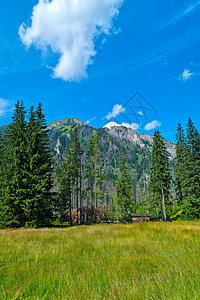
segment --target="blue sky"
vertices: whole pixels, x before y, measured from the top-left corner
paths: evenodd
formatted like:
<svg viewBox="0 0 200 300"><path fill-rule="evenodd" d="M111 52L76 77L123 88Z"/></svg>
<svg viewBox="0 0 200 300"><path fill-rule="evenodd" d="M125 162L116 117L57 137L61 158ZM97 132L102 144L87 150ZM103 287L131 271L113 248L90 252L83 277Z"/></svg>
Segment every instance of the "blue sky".
<svg viewBox="0 0 200 300"><path fill-rule="evenodd" d="M157 127L166 139L173 141L178 121L185 125L189 116L200 130L199 111L200 105L200 1L138 0L111 0L112 6L108 0L54 0L50 3L43 1L32 0L6 1L0 0L1 5L0 16L0 125L8 124L11 119L13 106L18 99L23 100L27 108L41 101L44 106L46 117L48 122L69 117L75 117L95 127L101 127L110 122L125 123L141 132L153 133ZM147 109L143 111L135 98L127 107L125 102L138 91L145 100L139 99L140 103ZM135 116L130 114L130 109L134 110Z"/></svg>

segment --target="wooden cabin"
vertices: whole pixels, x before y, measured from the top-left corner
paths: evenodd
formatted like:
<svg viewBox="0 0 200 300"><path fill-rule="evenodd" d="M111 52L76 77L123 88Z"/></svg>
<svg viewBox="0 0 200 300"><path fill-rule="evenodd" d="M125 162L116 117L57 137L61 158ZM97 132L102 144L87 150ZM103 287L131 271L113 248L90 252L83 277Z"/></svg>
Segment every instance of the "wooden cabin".
<svg viewBox="0 0 200 300"><path fill-rule="evenodd" d="M136 214L131 214L132 223L137 223L148 222L150 221L150 217L148 215Z"/></svg>

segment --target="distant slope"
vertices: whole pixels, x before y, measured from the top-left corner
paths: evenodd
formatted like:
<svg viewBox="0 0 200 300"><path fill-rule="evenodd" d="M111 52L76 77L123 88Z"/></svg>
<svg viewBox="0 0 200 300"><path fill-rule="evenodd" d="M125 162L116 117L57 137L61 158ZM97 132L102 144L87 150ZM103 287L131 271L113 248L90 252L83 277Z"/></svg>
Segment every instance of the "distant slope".
<svg viewBox="0 0 200 300"><path fill-rule="evenodd" d="M56 168L63 159L63 155L65 151L66 145L70 142L72 130L77 126L78 126L81 145L84 153L83 158L83 163L86 158L87 143L93 130L98 130L100 138L100 153L102 160L101 166L105 178L108 182L113 183L117 178L119 163L119 157L120 149L124 148L127 155L130 168L135 176L135 180L139 183L140 187L144 186L146 180L149 176L150 172L151 158L151 152L153 141L153 136L148 134L143 134L139 135L135 130L121 126L108 128L103 128L97 129L90 126L77 119L67 118L63 120L56 120L48 125L50 144L50 148L53 154ZM175 144L166 141L167 148L171 156L171 160L175 157ZM0 126L0 130L4 135L6 126Z"/></svg>

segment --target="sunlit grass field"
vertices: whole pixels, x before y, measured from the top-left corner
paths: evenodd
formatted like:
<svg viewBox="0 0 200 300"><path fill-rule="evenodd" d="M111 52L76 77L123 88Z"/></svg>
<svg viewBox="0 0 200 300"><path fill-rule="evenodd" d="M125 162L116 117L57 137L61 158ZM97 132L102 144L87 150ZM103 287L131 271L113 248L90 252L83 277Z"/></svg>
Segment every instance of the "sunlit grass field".
<svg viewBox="0 0 200 300"><path fill-rule="evenodd" d="M200 300L200 222L182 222L180 223L154 223L123 225L102 225L75 227L65 229L11 230L0 230L0 299L106 299L165 299L169 300L176 299Z"/></svg>

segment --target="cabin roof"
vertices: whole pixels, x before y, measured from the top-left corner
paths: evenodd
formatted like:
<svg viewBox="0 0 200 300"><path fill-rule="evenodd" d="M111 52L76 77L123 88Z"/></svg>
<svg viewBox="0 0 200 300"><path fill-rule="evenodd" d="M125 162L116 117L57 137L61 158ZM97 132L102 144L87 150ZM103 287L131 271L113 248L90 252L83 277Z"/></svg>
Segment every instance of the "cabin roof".
<svg viewBox="0 0 200 300"><path fill-rule="evenodd" d="M144 214L131 214L131 217L148 217L148 215Z"/></svg>

